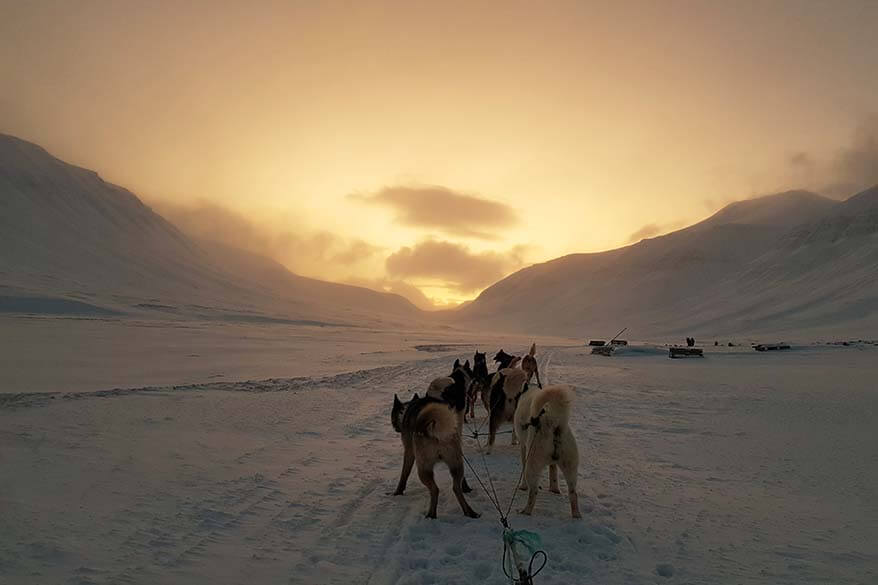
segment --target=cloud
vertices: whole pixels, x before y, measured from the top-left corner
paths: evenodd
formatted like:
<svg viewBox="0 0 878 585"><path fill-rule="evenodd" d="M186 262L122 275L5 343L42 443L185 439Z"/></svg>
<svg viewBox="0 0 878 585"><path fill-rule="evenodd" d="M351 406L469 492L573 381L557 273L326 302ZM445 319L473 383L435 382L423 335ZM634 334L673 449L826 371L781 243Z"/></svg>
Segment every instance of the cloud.
<svg viewBox="0 0 878 585"><path fill-rule="evenodd" d="M464 245L445 241L427 240L410 247L404 247L387 257L385 264L388 275L399 279L422 278L441 280L446 288L463 293L471 293L496 282L508 274L524 265L523 254L524 248L518 245L506 253L488 252L473 253Z"/></svg>
<svg viewBox="0 0 878 585"><path fill-rule="evenodd" d="M188 205L182 205L165 201L153 201L152 207L191 238L217 241L227 245L270 257L283 264L296 273L319 278L337 278L342 270L377 257L383 249L358 239L346 239L327 231L310 232L300 229L279 229L249 218L226 207L207 201L201 201Z"/></svg>
<svg viewBox="0 0 878 585"><path fill-rule="evenodd" d="M370 195L356 194L349 195L350 198L368 203L389 207L395 211L397 223L409 226L436 229L453 235L491 240L497 239L496 231L514 225L519 221L513 208L503 203L458 192L442 186L424 186L410 187L398 186L384 188Z"/></svg>
<svg viewBox="0 0 878 585"><path fill-rule="evenodd" d="M813 157L809 153L802 151L793 153L789 157L788 162L791 167L809 170L813 168L815 164Z"/></svg>
<svg viewBox="0 0 878 585"><path fill-rule="evenodd" d="M684 227L689 222L681 221L662 224L651 223L644 225L629 236L628 243L635 243L647 238L651 238L660 235L665 234ZM705 200L705 205L713 205L713 201Z"/></svg>
<svg viewBox="0 0 878 585"><path fill-rule="evenodd" d="M657 224L652 223L645 225L630 235L628 239L629 243L637 242L643 239L653 237L659 234L664 230Z"/></svg>
<svg viewBox="0 0 878 585"><path fill-rule="evenodd" d="M878 113L864 118L855 128L849 145L837 149L835 153L823 160L806 151L799 151L791 155L787 161L787 166L794 182L834 198L843 199L849 197L878 183Z"/></svg>
<svg viewBox="0 0 878 585"><path fill-rule="evenodd" d="M350 278L345 281L346 283L367 288L381 292L386 292L400 295L408 300L414 305L420 309L425 310L434 310L438 308L436 302L428 297L416 286L402 280L397 280L386 278L369 279L367 278Z"/></svg>
<svg viewBox="0 0 878 585"><path fill-rule="evenodd" d="M840 150L831 164L836 178L834 188L829 192L836 191L838 195L849 196L872 186L878 183L878 115L873 115L861 122L854 133L851 145ZM839 194L838 189L845 189Z"/></svg>

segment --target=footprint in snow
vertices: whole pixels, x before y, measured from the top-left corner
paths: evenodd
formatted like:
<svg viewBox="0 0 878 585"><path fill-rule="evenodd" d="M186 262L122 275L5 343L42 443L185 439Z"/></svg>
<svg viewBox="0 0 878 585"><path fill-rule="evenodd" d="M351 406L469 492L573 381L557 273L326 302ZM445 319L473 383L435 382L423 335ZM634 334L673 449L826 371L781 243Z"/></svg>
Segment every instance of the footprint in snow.
<svg viewBox="0 0 878 585"><path fill-rule="evenodd" d="M665 563L656 565L656 572L660 577L670 578L674 573L674 569L672 565Z"/></svg>

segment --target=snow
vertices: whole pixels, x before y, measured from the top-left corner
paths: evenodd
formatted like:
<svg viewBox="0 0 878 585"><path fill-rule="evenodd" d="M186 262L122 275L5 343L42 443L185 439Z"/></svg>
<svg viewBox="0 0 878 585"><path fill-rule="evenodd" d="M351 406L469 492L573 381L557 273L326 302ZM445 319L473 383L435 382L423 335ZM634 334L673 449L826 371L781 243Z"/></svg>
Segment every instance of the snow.
<svg viewBox="0 0 878 585"><path fill-rule="evenodd" d="M398 362L417 360L434 351L447 353L462 344L468 347L477 342L491 342L491 346L525 342L513 335L479 336L456 327L432 330L317 326L270 322L229 322L107 317L101 318L0 315L0 395L13 393L94 391L118 388L199 383L253 379L328 375ZM537 343L559 343L558 338L536 337Z"/></svg>
<svg viewBox="0 0 878 585"><path fill-rule="evenodd" d="M657 339L669 337L784 336L807 340L821 335L874 337L878 324L878 187L836 203L806 192L790 192L734 203L702 222L676 232L609 252L571 255L528 267L487 288L475 301L460 311L462 318L486 328L597 337L610 335L625 325L640 338Z"/></svg>
<svg viewBox="0 0 878 585"><path fill-rule="evenodd" d="M429 345L427 333L406 344L360 332L336 339L334 355L322 349L323 331L305 332L288 344L300 361L326 371L336 361L340 372L246 382L228 381L126 390L8 395L0 401L0 583L72 583L503 583L499 519L469 471L467 477L476 490L467 496L482 518L466 519L453 500L447 471L440 471L439 520L423 519L428 494L414 474L404 497L389 496L398 478L403 447L388 420L394 392L405 397L447 372L455 357L470 357L475 345L453 345L454 334L436 337L434 351L412 350L413 345ZM545 382L574 384L577 396L571 421L582 453L579 478L583 520L571 520L566 496L540 492L533 517L511 514L511 527L539 532L550 561L535 583L872 583L878 581L878 449L874 421L878 400L874 377L878 348L866 344L847 347L811 345L763 355L745 347L707 348L704 360L668 360L661 351L636 345L613 359L589 355L587 346L538 345L541 372ZM508 504L519 475L518 451L504 434L486 461L502 502ZM484 468L472 439L464 447L477 471ZM530 344L521 338L503 348L521 354ZM373 353L368 368L356 368L369 344ZM498 340L480 340L481 349L494 348ZM523 504L523 492L517 492L514 511Z"/></svg>

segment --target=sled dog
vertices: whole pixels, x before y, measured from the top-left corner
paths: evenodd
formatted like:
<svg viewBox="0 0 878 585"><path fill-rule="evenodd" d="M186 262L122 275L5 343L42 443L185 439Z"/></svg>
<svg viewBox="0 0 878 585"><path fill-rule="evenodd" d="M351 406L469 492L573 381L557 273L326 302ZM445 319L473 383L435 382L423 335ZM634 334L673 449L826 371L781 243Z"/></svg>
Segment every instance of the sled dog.
<svg viewBox="0 0 878 585"><path fill-rule="evenodd" d="M502 425L513 422L516 405L520 396L528 391L528 386L526 380L526 374L523 370L516 368L505 368L498 371L492 379L490 395L489 437L487 450L489 454L494 444L496 434ZM517 443L517 437L513 431L512 440L513 445Z"/></svg>
<svg viewBox="0 0 878 585"><path fill-rule="evenodd" d="M567 485L572 518L581 518L576 490L579 459L577 443L568 423L574 394L572 387L565 385L552 385L542 389L535 389L525 393L520 397L515 413L515 431L520 440L521 462L524 470L522 482L518 489L527 489L529 493L527 503L520 513L528 515L532 514L539 487L540 477L545 467L549 466L550 491L560 493L557 475L557 467L561 469Z"/></svg>
<svg viewBox="0 0 878 585"><path fill-rule="evenodd" d="M542 388L539 374L537 361L535 357L536 349L535 343L533 343L528 354L522 358L521 367L527 374L527 382L530 383L535 374L536 378L538 388Z"/></svg>
<svg viewBox="0 0 878 585"><path fill-rule="evenodd" d="M489 410L490 400L490 376L488 372L485 352L476 351L473 360L473 367L471 373L471 381L467 391L467 409L465 414L471 417L475 418L475 403L478 396L480 395L486 410Z"/></svg>
<svg viewBox="0 0 878 585"><path fill-rule="evenodd" d="M412 466L416 463L419 478L429 491L431 500L425 517L436 518L439 489L434 478L434 467L439 460L444 461L450 470L453 481L453 492L465 515L472 518L480 517L465 500L463 488L464 463L460 430L458 426L459 418L450 404L428 396L419 397L416 393L410 401L402 402L395 394L391 417L391 422L395 430L400 433L404 448L404 459L402 473L394 495L403 495Z"/></svg>

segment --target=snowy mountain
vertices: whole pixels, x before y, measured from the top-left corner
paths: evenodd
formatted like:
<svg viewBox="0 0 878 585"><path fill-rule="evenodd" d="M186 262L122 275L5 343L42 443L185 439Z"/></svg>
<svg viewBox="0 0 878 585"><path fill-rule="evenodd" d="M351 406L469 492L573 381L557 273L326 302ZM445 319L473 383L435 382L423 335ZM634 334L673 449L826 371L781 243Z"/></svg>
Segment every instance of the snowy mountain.
<svg viewBox="0 0 878 585"><path fill-rule="evenodd" d="M401 297L352 286L324 282L295 275L270 259L204 242L192 241L127 190L103 181L96 173L62 162L38 146L10 136L0 135L0 312L155 315L230 320L278 320L343 322L381 321L382 316L410 318L419 312Z"/></svg>
<svg viewBox="0 0 878 585"><path fill-rule="evenodd" d="M485 290L470 306L463 308L457 318L486 327L579 336L609 336L627 325L633 336L646 337L693 335L716 337L764 333L791 334L809 332L842 335L875 335L878 326L878 186L839 203L805 191L793 191L733 203L706 220L684 229L608 252L570 255L523 269Z"/></svg>

